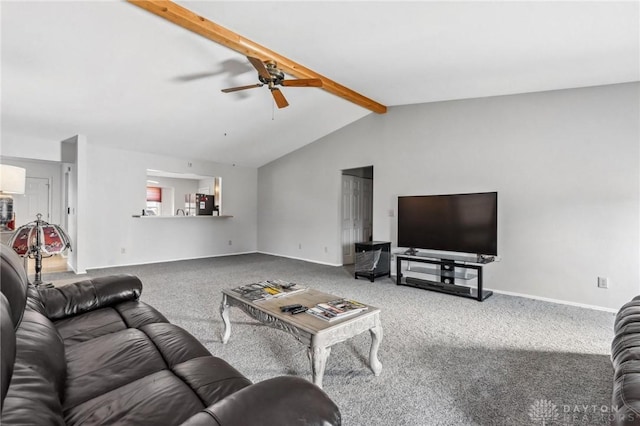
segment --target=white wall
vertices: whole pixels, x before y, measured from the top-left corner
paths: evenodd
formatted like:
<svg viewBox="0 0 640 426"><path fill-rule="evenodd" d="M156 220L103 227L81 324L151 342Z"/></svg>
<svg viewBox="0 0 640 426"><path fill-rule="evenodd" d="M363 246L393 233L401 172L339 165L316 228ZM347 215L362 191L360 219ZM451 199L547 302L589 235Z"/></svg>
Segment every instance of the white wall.
<svg viewBox="0 0 640 426"><path fill-rule="evenodd" d="M90 268L212 256L257 251L257 217L257 169L247 168L205 161L187 160L149 154L106 148L89 143L87 181L89 192L90 215L84 217L89 221L89 244L86 265ZM193 173L201 175L222 176L225 188L225 213L233 218L133 218L132 215L139 215L146 204L146 169L153 169L179 173Z"/></svg>
<svg viewBox="0 0 640 426"><path fill-rule="evenodd" d="M188 160L129 151L106 148L90 144L90 138L81 135L73 139L77 144L77 164L72 166L77 177L77 200L73 201L77 208L77 232L73 242L73 267L78 273L93 268L213 256L257 251L257 170L207 161ZM189 219L138 219L131 217L140 213L146 204L146 169L223 177L225 196L224 214L233 218ZM61 146L59 141L46 141L26 136L22 138L3 138L2 154L55 161L61 161Z"/></svg>
<svg viewBox="0 0 640 426"><path fill-rule="evenodd" d="M23 134L18 134L2 131L2 141L0 147L0 155L8 157L31 159L54 161L61 161L60 142L55 140L45 139L40 137Z"/></svg>
<svg viewBox="0 0 640 426"><path fill-rule="evenodd" d="M79 236L80 229L79 226L85 222L78 219L79 215L83 210L82 206L86 205L86 194L79 194L79 187L84 186L80 181L80 175L85 168L83 163L80 167L78 164L79 159L84 163L86 160L86 137L80 135L76 135L72 137L62 141L58 145L60 154L61 162L60 166L64 181L62 193L63 213L67 213L66 220L66 229L70 238L71 246L71 250L67 251L67 264L74 271L80 273L87 272L82 267L85 254L83 250L83 245Z"/></svg>
<svg viewBox="0 0 640 426"><path fill-rule="evenodd" d="M396 220L397 196L492 191L499 191L499 252L503 261L485 267L485 286L496 290L615 309L640 291L640 84L634 83L599 87L436 103L390 108L386 115L372 114L316 142L260 168L258 172L259 183L258 250L265 252L335 264L340 264L340 174L342 170L374 164L374 239L396 242ZM597 276L609 277L611 289L597 289Z"/></svg>
<svg viewBox="0 0 640 426"><path fill-rule="evenodd" d="M50 218L43 217L44 220L50 223L57 224L61 223L62 200L61 195L61 186L62 182L60 166L57 162L34 160L29 160L1 157L0 163L21 167L26 169L26 177L49 179L50 188L49 195ZM14 208L16 215L16 227L21 226L29 222L36 220L36 217L28 217L26 214L27 204L21 200L26 196L22 195L14 195ZM25 208L25 211L20 210Z"/></svg>

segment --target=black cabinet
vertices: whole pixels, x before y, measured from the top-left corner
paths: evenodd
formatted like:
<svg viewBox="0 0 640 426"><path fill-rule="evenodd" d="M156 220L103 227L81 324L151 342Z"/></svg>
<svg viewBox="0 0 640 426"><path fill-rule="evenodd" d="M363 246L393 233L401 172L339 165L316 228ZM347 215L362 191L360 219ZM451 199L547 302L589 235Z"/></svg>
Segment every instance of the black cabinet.
<svg viewBox="0 0 640 426"><path fill-rule="evenodd" d="M372 283L376 277L391 276L390 264L391 256L390 250L391 242L371 241L369 242L355 243L355 254L356 258L355 265L355 278L362 277L368 278Z"/></svg>

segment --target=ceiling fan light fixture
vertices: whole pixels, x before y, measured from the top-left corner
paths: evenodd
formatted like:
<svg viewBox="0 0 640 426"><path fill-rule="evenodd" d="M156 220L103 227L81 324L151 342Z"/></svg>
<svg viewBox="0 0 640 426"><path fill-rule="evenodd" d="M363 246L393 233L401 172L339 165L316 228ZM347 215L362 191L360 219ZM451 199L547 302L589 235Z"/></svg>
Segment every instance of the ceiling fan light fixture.
<svg viewBox="0 0 640 426"><path fill-rule="evenodd" d="M323 87L322 80L318 78L310 79L301 79L285 80L285 75L283 71L278 68L275 60L267 60L263 61L254 57L247 56L247 58L257 71L260 83L253 85L243 86L224 89L221 92L228 93L258 87L263 85L267 85L278 107L283 108L289 105L281 91L275 86L302 87Z"/></svg>

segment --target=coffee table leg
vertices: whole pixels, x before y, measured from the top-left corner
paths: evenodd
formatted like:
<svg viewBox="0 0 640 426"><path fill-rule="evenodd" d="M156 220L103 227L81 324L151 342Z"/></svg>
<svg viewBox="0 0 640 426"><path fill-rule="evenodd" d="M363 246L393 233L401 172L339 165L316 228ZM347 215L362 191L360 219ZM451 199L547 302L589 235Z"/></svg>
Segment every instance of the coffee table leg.
<svg viewBox="0 0 640 426"><path fill-rule="evenodd" d="M375 376L379 376L382 369L382 365L378 358L378 350L383 337L383 328L379 325L370 329L372 340L369 359L371 368L375 375Z"/></svg>
<svg viewBox="0 0 640 426"><path fill-rule="evenodd" d="M229 318L229 306L227 300L227 296L223 293L222 303L221 301L220 311L225 327L224 332L222 338L222 343L225 344L228 342L230 336L231 330L231 326Z"/></svg>
<svg viewBox="0 0 640 426"><path fill-rule="evenodd" d="M312 370L312 377L313 383L322 389L322 383L327 360L331 351L330 347L313 346L308 349L308 354L311 362Z"/></svg>

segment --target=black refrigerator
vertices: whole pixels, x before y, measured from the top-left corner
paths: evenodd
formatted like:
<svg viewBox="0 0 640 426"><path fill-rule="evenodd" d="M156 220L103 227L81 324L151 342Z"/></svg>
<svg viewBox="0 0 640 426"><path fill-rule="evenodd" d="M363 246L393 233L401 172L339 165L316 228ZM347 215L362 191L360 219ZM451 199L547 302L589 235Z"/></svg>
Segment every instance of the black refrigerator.
<svg viewBox="0 0 640 426"><path fill-rule="evenodd" d="M185 197L185 211L186 215L213 215L214 209L214 195L200 194L196 193L194 194L187 194Z"/></svg>

